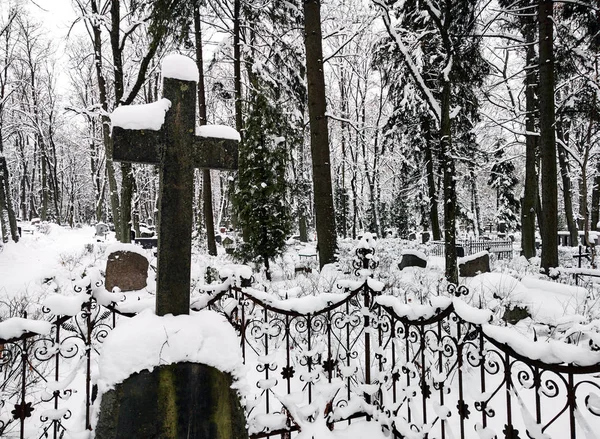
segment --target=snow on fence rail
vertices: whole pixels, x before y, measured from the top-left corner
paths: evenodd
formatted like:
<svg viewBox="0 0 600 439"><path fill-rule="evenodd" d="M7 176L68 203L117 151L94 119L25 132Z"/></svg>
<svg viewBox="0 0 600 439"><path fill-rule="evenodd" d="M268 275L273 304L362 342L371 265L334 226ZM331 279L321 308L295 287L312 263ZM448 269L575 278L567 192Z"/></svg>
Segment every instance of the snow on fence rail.
<svg viewBox="0 0 600 439"><path fill-rule="evenodd" d="M459 257L471 255L483 251L487 251L496 255L498 259L510 259L513 255L513 242L509 239L504 240L457 240L456 245L457 249L457 253ZM430 255L439 256L444 256L445 252L445 241L431 241L427 243Z"/></svg>
<svg viewBox="0 0 600 439"><path fill-rule="evenodd" d="M361 417L379 423L397 438L547 438L592 438L600 426L600 351L558 342L536 342L508 328L488 324L491 313L467 305L468 289L451 285L447 295L430 298L428 305L405 304L400 298L387 295L381 283L369 277L339 282L338 291L318 296L280 299L252 287L247 273L228 267L228 278L194 301L192 309L211 308L225 315L238 332L251 386L244 398L251 438L276 437L289 438L306 423L322 422L334 427ZM119 321L114 304L105 307L96 302L98 285L86 287L87 300L76 315L50 317L51 327L39 334L22 327L26 334L0 341L0 437L60 437L65 431L80 432L90 429L91 405L94 399L93 377L95 360L105 336ZM356 275L374 264L371 252L360 249Z"/></svg>

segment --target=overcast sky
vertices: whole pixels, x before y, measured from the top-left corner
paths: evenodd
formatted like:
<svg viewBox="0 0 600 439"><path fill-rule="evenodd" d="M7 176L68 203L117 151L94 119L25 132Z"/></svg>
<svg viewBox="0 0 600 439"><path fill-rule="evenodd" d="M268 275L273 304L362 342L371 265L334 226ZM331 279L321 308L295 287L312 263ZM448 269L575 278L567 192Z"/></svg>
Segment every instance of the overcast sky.
<svg viewBox="0 0 600 439"><path fill-rule="evenodd" d="M43 28L47 30L47 34L48 38L52 39L60 66L57 78L59 88L67 87L69 82L67 76L60 74L60 68L64 69L67 68L67 58L65 54L67 34L76 17L71 4L71 0L26 0L25 5L33 18L38 21ZM83 32L83 26L79 23L70 33Z"/></svg>
<svg viewBox="0 0 600 439"><path fill-rule="evenodd" d="M28 8L34 17L40 20L43 25L54 35L58 37L65 37L68 31L69 27L75 19L75 14L71 5L71 0L30 0L27 4Z"/></svg>

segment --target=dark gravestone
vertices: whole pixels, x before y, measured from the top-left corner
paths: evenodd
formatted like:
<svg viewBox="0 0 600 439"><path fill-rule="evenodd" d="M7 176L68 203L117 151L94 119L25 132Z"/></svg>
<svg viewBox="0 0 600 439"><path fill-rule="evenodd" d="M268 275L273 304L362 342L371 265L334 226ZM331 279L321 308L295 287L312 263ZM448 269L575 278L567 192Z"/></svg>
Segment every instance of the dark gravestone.
<svg viewBox="0 0 600 439"><path fill-rule="evenodd" d="M122 116L139 116L146 113L136 108L116 110L112 117L113 160L158 165L159 175L157 282L156 293L156 316L189 314L190 298L191 238L193 220L194 168L236 170L238 159L236 140L196 135L196 81L190 71L195 68L194 60L176 55L170 60L180 71L166 73L163 63L163 104L168 101L164 122L155 129L128 129L137 125L128 123ZM103 395L99 423L95 438L157 438L166 439L179 438L228 439L247 438L244 418L236 395L231 389L231 380L218 370L199 364L179 363L132 375L113 391ZM187 78L192 80L176 79L170 75ZM139 125L148 128L147 123Z"/></svg>
<svg viewBox="0 0 600 439"><path fill-rule="evenodd" d="M422 244L426 244L430 239L430 233L426 231L424 231L423 233L422 231L421 238Z"/></svg>
<svg viewBox="0 0 600 439"><path fill-rule="evenodd" d="M137 238L133 241L137 244L141 245L143 249L148 249L157 248L158 244L158 238L154 237L147 237L149 238L144 237L142 238Z"/></svg>
<svg viewBox="0 0 600 439"><path fill-rule="evenodd" d="M197 86L196 80L183 80L164 75L163 80L163 99L170 101L170 108L166 111L164 122L159 130L122 128L115 123L117 109L113 115L113 160L117 161L158 165L159 173L159 202L156 303L156 315L172 315L189 314L190 297L191 237L193 220L194 168L229 170L237 169L238 159L237 140L195 135ZM193 60L180 56L177 63L185 69L195 65Z"/></svg>
<svg viewBox="0 0 600 439"><path fill-rule="evenodd" d="M156 367L150 372L146 370L132 375L113 389L103 394L95 437L99 439L184 439L247 439L246 419L235 390L231 388L232 380L230 375L207 365L191 363L179 363Z"/></svg>
<svg viewBox="0 0 600 439"><path fill-rule="evenodd" d="M234 254L235 248L235 242L231 237L227 236L226 237L222 239L222 244L227 254Z"/></svg>
<svg viewBox="0 0 600 439"><path fill-rule="evenodd" d="M456 256L460 258L465 256L465 250L463 246L458 245L454 248L456 248Z"/></svg>
<svg viewBox="0 0 600 439"><path fill-rule="evenodd" d="M141 229L140 237L143 238L148 238L155 237L155 234L153 230L147 229L143 229L142 231Z"/></svg>
<svg viewBox="0 0 600 439"><path fill-rule="evenodd" d="M508 323L515 325L520 321L532 316L529 312L528 308L517 305L510 305L510 304L506 307L501 319Z"/></svg>
<svg viewBox="0 0 600 439"><path fill-rule="evenodd" d="M400 270L402 270L407 267L417 267L426 268L427 264L427 260L415 254L410 253L402 254L402 259L398 265Z"/></svg>
<svg viewBox="0 0 600 439"><path fill-rule="evenodd" d="M473 277L479 274L484 273L490 272L490 268L489 253L486 252L475 258L470 258L465 261L458 261L459 276L464 277Z"/></svg>
<svg viewBox="0 0 600 439"><path fill-rule="evenodd" d="M115 287L119 287L121 291L134 291L142 289L147 286L147 280L149 263L146 257L135 252L125 251L117 251L110 254L108 258L106 268L105 287L109 292Z"/></svg>

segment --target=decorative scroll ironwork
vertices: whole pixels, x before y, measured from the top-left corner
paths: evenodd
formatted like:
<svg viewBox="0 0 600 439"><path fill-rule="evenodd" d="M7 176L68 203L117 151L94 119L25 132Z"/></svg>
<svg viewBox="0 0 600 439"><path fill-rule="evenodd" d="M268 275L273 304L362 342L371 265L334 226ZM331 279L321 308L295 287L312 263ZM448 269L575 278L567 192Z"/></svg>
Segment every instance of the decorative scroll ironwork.
<svg viewBox="0 0 600 439"><path fill-rule="evenodd" d="M396 308L380 304L381 291L372 290L366 270L373 270L377 265L372 248L357 250L354 268L363 281L350 281L337 298L305 312L286 301L269 301L244 284L231 282L229 287L202 300L203 306L225 315L238 332L245 362L252 367L247 377L252 389L245 403L251 437L287 437L301 427L290 414L303 407L307 422L314 422L321 415L314 410L324 410L325 420L330 426L357 418L374 419L397 438L415 436L470 438L474 437L521 438L542 436L577 438L600 427L600 365L582 366L549 364L528 358L485 334L481 325L465 320L455 311L452 301L470 297L465 286L447 286L448 306L416 317L398 314ZM94 392L91 377L91 366L100 346L117 321L117 312L96 302L89 284L84 291L89 297L76 316L53 316L46 310L53 331L45 335L28 334L12 340L0 340L0 435L22 435L25 423L33 423L42 437L61 438L77 419L85 419L83 428L91 429L90 408ZM83 413L76 413L69 401L75 391L68 378L78 374L86 378Z"/></svg>
<svg viewBox="0 0 600 439"><path fill-rule="evenodd" d="M89 283L86 287L75 287L76 294L87 294L87 300L83 302L81 311L73 316L53 316L50 309L43 308L42 312L52 324L50 333L42 335L28 333L14 339L0 340L0 437L25 437L25 422L30 426L26 430L38 437L59 438L64 437L68 427L64 422L72 418L73 414L69 401L76 392L82 390L71 387L76 375L84 375L86 384L83 407L76 403L76 409L83 411L81 418L85 420L85 426L74 427L78 430L91 429L90 412L92 402L91 369L94 356L98 355L98 347L114 326L115 317L113 311L98 304L92 294L92 287Z"/></svg>

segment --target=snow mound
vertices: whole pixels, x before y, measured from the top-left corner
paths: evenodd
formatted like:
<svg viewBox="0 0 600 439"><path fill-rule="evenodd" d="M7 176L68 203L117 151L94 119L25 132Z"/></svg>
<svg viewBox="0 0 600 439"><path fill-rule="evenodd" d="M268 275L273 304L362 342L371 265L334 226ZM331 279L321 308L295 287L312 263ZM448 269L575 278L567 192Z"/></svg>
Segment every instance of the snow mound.
<svg viewBox="0 0 600 439"><path fill-rule="evenodd" d="M224 125L203 125L196 127L196 135L203 137L211 138L228 139L237 141L241 141L241 137L238 131L231 127Z"/></svg>
<svg viewBox="0 0 600 439"><path fill-rule="evenodd" d="M148 310L132 318L121 322L110 333L105 340L99 361L97 382L99 391L103 393L133 374L145 370L153 371L154 367L182 362L192 362L205 364L230 373L237 381L244 377L242 358L238 339L234 330L224 317L212 311L205 310L187 315L172 316L174 315L157 316Z"/></svg>
<svg viewBox="0 0 600 439"><path fill-rule="evenodd" d="M171 103L168 99L164 98L152 103L136 105L123 105L116 108L110 115L112 127L120 127L124 129L136 130L140 130L144 129L149 130L159 131L164 123L166 112L170 109Z"/></svg>
<svg viewBox="0 0 600 439"><path fill-rule="evenodd" d="M162 62L161 69L162 77L182 80L198 82L199 80L199 74L197 66L194 60L186 56L178 54L170 54L165 56Z"/></svg>

